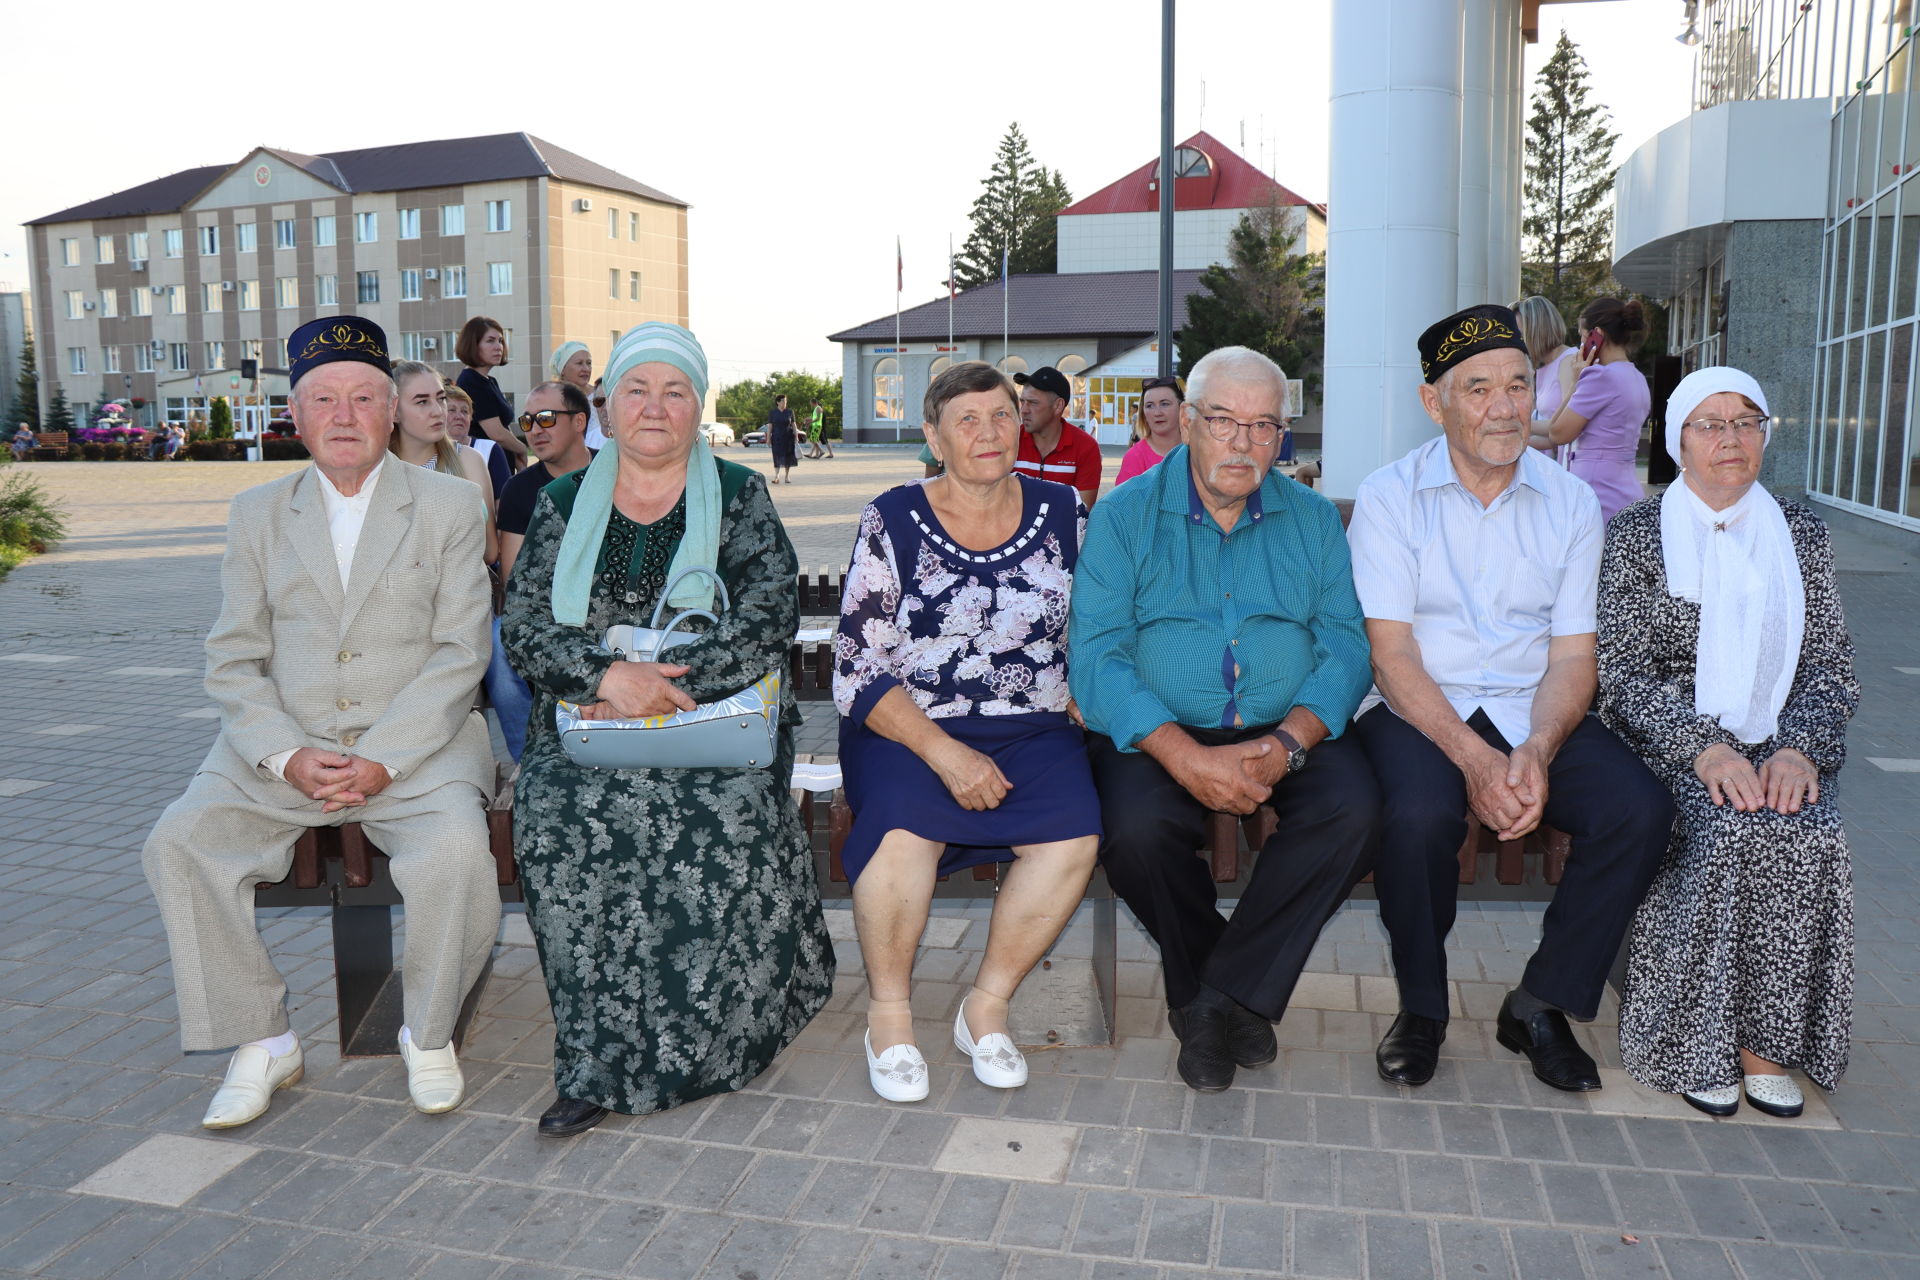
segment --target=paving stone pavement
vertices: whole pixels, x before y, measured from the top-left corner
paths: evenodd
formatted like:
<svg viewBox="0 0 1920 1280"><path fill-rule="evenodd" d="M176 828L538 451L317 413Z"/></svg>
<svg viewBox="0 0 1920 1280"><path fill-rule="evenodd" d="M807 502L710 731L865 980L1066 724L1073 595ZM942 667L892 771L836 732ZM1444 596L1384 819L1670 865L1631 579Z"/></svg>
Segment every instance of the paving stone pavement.
<svg viewBox="0 0 1920 1280"><path fill-rule="evenodd" d="M978 1086L946 1047L945 1028L985 941L984 903L945 908L917 967L916 1012L937 1073L933 1097L915 1108L882 1105L867 1088L859 1048L860 957L846 944L833 1003L773 1067L743 1092L644 1119L617 1118L571 1142L541 1142L531 1122L550 1099L551 1023L524 917L509 915L466 1058L471 1099L448 1117L414 1115L396 1061L340 1060L334 1040L329 931L320 911L262 913L308 1052L307 1078L252 1127L216 1136L197 1125L223 1056L179 1054L165 944L137 860L147 825L182 786L217 728L199 684L201 634L213 614L226 499L284 465L43 464L33 468L73 503L75 537L0 585L0 1126L0 1275L260 1277L906 1277L1109 1280L1207 1275L1616 1277L1912 1277L1920 1272L1920 894L1913 867L1920 778L1900 765L1920 759L1920 558L1910 545L1839 531L1841 580L1866 691L1842 785L1855 856L1860 951L1855 1049L1845 1086L1796 1122L1711 1121L1620 1076L1610 1008L1583 1033L1609 1072L1601 1094L1566 1096L1540 1086L1491 1037L1491 1015L1538 933L1537 906L1467 905L1450 947L1458 1008L1439 1078L1419 1091L1379 1083L1369 1056L1394 1007L1383 936L1371 903L1350 903L1320 938L1294 1008L1279 1026L1282 1056L1222 1095L1194 1095L1177 1081L1152 947L1131 921L1123 928L1119 1043L1112 1048L1035 1050L1029 1086L1005 1094ZM909 451L849 449L774 492L806 565L841 564L861 500L916 470ZM832 721L814 708L802 749L832 751ZM1086 954L1089 923L1078 918L1054 953L1063 961Z"/></svg>

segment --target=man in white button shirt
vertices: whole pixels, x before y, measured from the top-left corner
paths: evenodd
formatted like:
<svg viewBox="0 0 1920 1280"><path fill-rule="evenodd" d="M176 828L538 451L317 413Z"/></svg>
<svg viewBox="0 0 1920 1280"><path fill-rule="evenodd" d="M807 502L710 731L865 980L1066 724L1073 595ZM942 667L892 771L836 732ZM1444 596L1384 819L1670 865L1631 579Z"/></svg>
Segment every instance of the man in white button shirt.
<svg viewBox="0 0 1920 1280"><path fill-rule="evenodd" d="M1368 477L1358 489L1349 533L1356 589L1365 618L1377 686L1353 726L1380 782L1385 807L1374 882L1392 950L1403 1009L1376 1052L1382 1078L1415 1086L1432 1079L1448 1018L1445 942L1454 922L1460 850L1470 812L1505 839L1519 839L1544 822L1571 836L1571 852L1534 954L1499 1012L1499 1043L1530 1058L1536 1077L1557 1088L1579 1092L1601 1087L1596 1065L1574 1037L1566 1019L1592 1019L1622 938L1668 842L1674 811L1667 791L1630 750L1588 713L1595 691L1596 586L1602 546L1600 508L1592 488L1526 445L1533 390L1532 367L1514 315L1504 306L1476 306L1441 320L1421 334L1422 405L1445 434Z"/></svg>
<svg viewBox="0 0 1920 1280"><path fill-rule="evenodd" d="M383 332L366 320L344 315L303 324L289 339L292 413L314 464L234 498L222 571L222 609L207 638L206 689L221 710L221 733L183 796L162 813L142 856L168 935L185 1050L237 1048L202 1123L209 1128L235 1127L263 1115L274 1092L301 1079L304 1055L288 1024L285 987L254 927L254 885L285 878L301 831L354 820L386 854L408 918L400 1043L414 1105L423 1112L451 1111L465 1090L450 1038L461 1003L485 964L498 929L499 905L483 807L494 769L486 730L471 705L489 654L489 588L482 561L485 508L465 479L388 461L396 400Z"/></svg>

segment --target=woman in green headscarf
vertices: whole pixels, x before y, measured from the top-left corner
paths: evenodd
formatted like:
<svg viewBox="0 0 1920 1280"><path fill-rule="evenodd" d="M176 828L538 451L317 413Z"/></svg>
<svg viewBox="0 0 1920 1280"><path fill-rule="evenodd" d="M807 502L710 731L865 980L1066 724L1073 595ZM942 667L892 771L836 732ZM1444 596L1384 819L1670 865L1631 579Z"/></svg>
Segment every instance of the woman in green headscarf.
<svg viewBox="0 0 1920 1280"><path fill-rule="evenodd" d="M595 381L593 377L593 363L590 351L584 343L569 340L557 346L549 358L549 368L554 378L577 386L590 403L587 425L583 436L587 449L597 451L606 445L607 436L598 414L592 406L595 399Z"/></svg>
<svg viewBox="0 0 1920 1280"><path fill-rule="evenodd" d="M649 322L619 339L604 376L609 442L590 466L543 489L509 584L501 637L509 658L537 696L515 793L515 844L555 1018L555 1102L540 1120L540 1133L560 1137L590 1128L610 1110L641 1115L742 1086L764 1070L827 1001L834 970L806 836L789 793L797 712L790 689L782 686L778 746L772 768L606 769L576 765L562 749L556 729L555 700L577 703L591 719L662 715L735 694L781 668L797 625L796 558L759 473L714 457L698 429L708 379L705 355L693 335L678 326ZM647 622L660 595L685 569L713 567L725 583L730 606L719 612L711 579L687 577L669 601L672 608L716 608L719 624L686 623L700 638L671 650L672 663L617 661L600 646L609 625Z"/></svg>

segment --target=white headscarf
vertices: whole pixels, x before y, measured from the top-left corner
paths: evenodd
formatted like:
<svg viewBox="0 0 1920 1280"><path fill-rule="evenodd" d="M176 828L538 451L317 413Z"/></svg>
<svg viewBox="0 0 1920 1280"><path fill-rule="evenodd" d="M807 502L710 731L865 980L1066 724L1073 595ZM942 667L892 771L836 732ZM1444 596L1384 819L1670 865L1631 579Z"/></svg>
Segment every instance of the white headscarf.
<svg viewBox="0 0 1920 1280"><path fill-rule="evenodd" d="M1805 629L1805 589L1792 537L1779 502L1757 481L1729 508L1715 512L1690 487L1683 476L1669 486L1662 499L1660 519L1665 574L1669 593L1702 606L1695 664L1695 711L1714 718L1741 742L1758 743L1773 737L1797 668ZM1757 382L1741 370L1709 366L1686 376L1670 395L1666 416L1666 446L1681 466L1681 428L1703 401L1721 391L1744 395L1765 414L1768 404Z"/></svg>

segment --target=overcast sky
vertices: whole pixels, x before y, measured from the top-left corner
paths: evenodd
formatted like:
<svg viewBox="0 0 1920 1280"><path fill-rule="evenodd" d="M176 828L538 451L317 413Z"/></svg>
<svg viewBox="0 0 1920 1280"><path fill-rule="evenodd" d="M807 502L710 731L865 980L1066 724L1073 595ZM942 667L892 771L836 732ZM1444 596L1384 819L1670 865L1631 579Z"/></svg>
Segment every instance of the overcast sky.
<svg viewBox="0 0 1920 1280"><path fill-rule="evenodd" d="M261 143L310 153L525 129L690 203L691 320L724 382L797 366L837 375L839 352L824 335L893 311L895 235L904 243L908 306L940 296L949 236L964 241L967 212L1008 123L1019 121L1039 162L1062 171L1075 197L1091 193L1158 154L1158 2L1114 0L1095 6L1040 0L978 0L966 6L725 0L708 4L558 5L545 39L528 38L533 5L489 1L372 8L356 35L347 10L330 9L323 27L303 27L304 6L240 6L200 20L189 7L112 0L87 6L83 20L61 5L11 5L0 23L10 117L0 141L0 288L27 287L23 221L186 167L234 163ZM1372 0L1179 0L1177 138L1203 127L1311 201L1327 198L1330 6ZM1540 41L1526 53L1529 84L1563 24L1583 51L1627 152L1686 112L1692 54L1673 40L1681 25L1679 0L1609 0L1542 6Z"/></svg>

